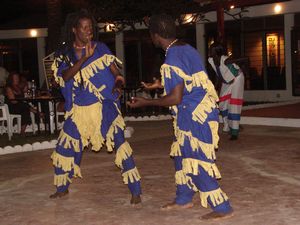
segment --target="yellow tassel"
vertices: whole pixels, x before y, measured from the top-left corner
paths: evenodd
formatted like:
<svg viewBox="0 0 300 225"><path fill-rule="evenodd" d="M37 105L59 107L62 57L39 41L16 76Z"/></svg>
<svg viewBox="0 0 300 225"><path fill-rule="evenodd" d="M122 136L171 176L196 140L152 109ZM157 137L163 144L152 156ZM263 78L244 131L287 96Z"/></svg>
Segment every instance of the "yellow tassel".
<svg viewBox="0 0 300 225"><path fill-rule="evenodd" d="M174 141L171 147L171 149L170 156L174 157L176 156L180 156L182 155L181 152L179 143L176 141Z"/></svg>
<svg viewBox="0 0 300 225"><path fill-rule="evenodd" d="M122 174L123 178L123 180L124 184L128 184L129 180L131 184L132 183L136 181L139 181L141 178L139 173L136 167L128 171L126 171L126 172Z"/></svg>
<svg viewBox="0 0 300 225"><path fill-rule="evenodd" d="M90 140L94 150L99 151L101 148L104 142L104 138L103 138L101 133L102 111L102 104L99 102L96 103L91 105L85 106L79 106L74 104L73 108L73 112L72 119L76 126L81 136L81 140L83 144L83 146L87 146ZM88 115L90 116L85 116Z"/></svg>
<svg viewBox="0 0 300 225"><path fill-rule="evenodd" d="M200 192L200 196L201 204L203 207L207 208L208 204L208 197L209 197L214 207L221 204L229 199L227 195L219 188L217 189L212 191L206 192Z"/></svg>
<svg viewBox="0 0 300 225"><path fill-rule="evenodd" d="M75 152L80 152L80 141L70 136L66 133L65 133L63 129L60 132L59 138L58 139L58 143L59 145L63 145L64 148L72 148L72 146Z"/></svg>
<svg viewBox="0 0 300 225"><path fill-rule="evenodd" d="M182 160L183 171L185 174L189 174L190 173L194 175L198 175L199 173L199 166L200 166L207 172L209 176L214 177L218 179L221 178L220 172L215 164L216 163L211 163L202 161L197 159L187 158L186 158Z"/></svg>
<svg viewBox="0 0 300 225"><path fill-rule="evenodd" d="M69 173L64 173L66 174L58 175L54 175L54 185L58 187L61 186L66 185L68 180L71 184L72 183L71 179L69 177Z"/></svg>
<svg viewBox="0 0 300 225"><path fill-rule="evenodd" d="M120 60L115 57L116 56L106 54L101 57L95 60L81 70L81 73L83 80L88 80L96 74L95 71L99 71L105 69L105 67L109 66L112 62L116 61L120 62ZM74 77L75 81L78 83L79 80L81 79L79 71Z"/></svg>
<svg viewBox="0 0 300 225"><path fill-rule="evenodd" d="M61 155L55 151L54 151L51 156L52 161L53 159L53 164L55 167L62 168L62 170L68 172L66 171L71 171L74 166L74 158L72 157L66 157Z"/></svg>
<svg viewBox="0 0 300 225"><path fill-rule="evenodd" d="M206 90L208 95L213 98L214 101L218 101L218 95L216 91L214 86L208 77L206 73L207 72L201 71L192 75L192 86L195 87L201 87Z"/></svg>
<svg viewBox="0 0 300 225"><path fill-rule="evenodd" d="M114 147L114 133L115 135L118 131L118 128L121 128L119 129L124 130L125 128L125 123L123 117L119 114L113 122L108 131L106 138L106 142L107 150L108 152L112 152Z"/></svg>
<svg viewBox="0 0 300 225"><path fill-rule="evenodd" d="M58 58L56 58L52 64L51 67L52 72L53 70L53 75L55 79L55 81L60 85L58 86L64 87L65 85L63 78L57 75L57 73L58 69L56 65L62 61Z"/></svg>
<svg viewBox="0 0 300 225"><path fill-rule="evenodd" d="M119 168L123 169L122 162L123 161L125 160L132 155L132 149L129 144L128 142L124 142L118 149L116 153L116 156L115 163Z"/></svg>
<svg viewBox="0 0 300 225"><path fill-rule="evenodd" d="M178 128L175 127L174 133L175 133L176 138L179 145L182 146L184 145L184 140L187 138L189 140L191 147L193 151L202 151L208 159L216 159L215 150L215 146L213 142L212 144L206 143L201 141L195 137L194 137L190 131L183 131ZM176 122L174 122L174 126L176 126Z"/></svg>
<svg viewBox="0 0 300 225"><path fill-rule="evenodd" d="M172 70L179 76L184 80L187 81L192 81L192 77L188 75L186 75L184 71L178 67L169 65L167 64L163 64L161 67L160 72L161 70L161 74L164 74L166 78L171 78L171 70Z"/></svg>
<svg viewBox="0 0 300 225"><path fill-rule="evenodd" d="M208 123L211 129L212 135L213 145L216 150L218 148L219 138L218 131L219 123L216 121L212 121L208 122Z"/></svg>
<svg viewBox="0 0 300 225"><path fill-rule="evenodd" d="M216 108L217 106L215 101L211 100L210 96L207 93L202 100L193 112L192 115L192 119L195 121L197 121L202 124L205 122L208 116L208 114L212 112L212 110Z"/></svg>
<svg viewBox="0 0 300 225"><path fill-rule="evenodd" d="M197 188L192 181L192 178L188 176L181 170L180 171L176 171L175 176L175 181L177 185L186 185L191 189L193 189L196 193L198 190Z"/></svg>

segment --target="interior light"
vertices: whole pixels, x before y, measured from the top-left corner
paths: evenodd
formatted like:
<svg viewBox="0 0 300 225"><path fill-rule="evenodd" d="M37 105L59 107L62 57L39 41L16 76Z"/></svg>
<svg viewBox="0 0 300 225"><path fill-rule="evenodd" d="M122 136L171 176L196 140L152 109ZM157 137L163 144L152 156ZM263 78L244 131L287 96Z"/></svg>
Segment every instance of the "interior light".
<svg viewBox="0 0 300 225"><path fill-rule="evenodd" d="M30 30L30 33L31 37L36 37L37 35L37 30L33 29L34 30Z"/></svg>
<svg viewBox="0 0 300 225"><path fill-rule="evenodd" d="M191 23L192 22L194 18L193 14L186 14L184 17L183 22L184 24Z"/></svg>
<svg viewBox="0 0 300 225"><path fill-rule="evenodd" d="M274 8L274 12L276 13L280 13L282 10L282 6L278 4L276 4Z"/></svg>
<svg viewBox="0 0 300 225"><path fill-rule="evenodd" d="M110 32L114 30L115 29L115 25L113 24L107 24L105 30L107 31L105 32Z"/></svg>
<svg viewBox="0 0 300 225"><path fill-rule="evenodd" d="M231 4L230 9L234 9L235 7L236 6L232 5Z"/></svg>

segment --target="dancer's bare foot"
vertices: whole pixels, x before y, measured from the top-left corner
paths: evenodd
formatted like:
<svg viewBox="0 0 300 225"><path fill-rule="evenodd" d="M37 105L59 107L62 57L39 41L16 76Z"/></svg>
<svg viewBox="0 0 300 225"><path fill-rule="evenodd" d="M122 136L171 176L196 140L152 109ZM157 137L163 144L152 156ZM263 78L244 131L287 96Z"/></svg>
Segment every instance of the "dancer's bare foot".
<svg viewBox="0 0 300 225"><path fill-rule="evenodd" d="M229 218L233 216L233 210L229 211L231 212L225 213L215 212L211 212L202 216L201 218L204 220L217 220L222 219Z"/></svg>
<svg viewBox="0 0 300 225"><path fill-rule="evenodd" d="M141 203L141 199L140 195L132 195L132 197L130 201L131 204L135 205Z"/></svg>
<svg viewBox="0 0 300 225"><path fill-rule="evenodd" d="M192 202L184 204L184 205L177 204L176 202L172 202L162 206L161 209L162 210L166 211L167 210L171 210L184 209L188 209L193 207L194 206Z"/></svg>
<svg viewBox="0 0 300 225"><path fill-rule="evenodd" d="M60 198L68 194L70 192L67 190L63 192L56 192L53 194L48 197L52 199Z"/></svg>

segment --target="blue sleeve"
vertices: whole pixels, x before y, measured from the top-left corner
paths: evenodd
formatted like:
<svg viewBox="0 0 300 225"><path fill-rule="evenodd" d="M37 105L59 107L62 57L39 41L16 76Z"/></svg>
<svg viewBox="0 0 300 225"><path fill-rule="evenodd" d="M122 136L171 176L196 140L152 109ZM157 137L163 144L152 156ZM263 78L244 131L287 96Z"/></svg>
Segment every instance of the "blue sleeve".
<svg viewBox="0 0 300 225"><path fill-rule="evenodd" d="M178 85L183 83L184 81L181 77L172 70L171 71L171 78L165 78L165 89L167 94L168 94Z"/></svg>
<svg viewBox="0 0 300 225"><path fill-rule="evenodd" d="M113 54L106 44L105 44L101 42L97 42L97 50L101 53L100 55L104 54L113 55Z"/></svg>

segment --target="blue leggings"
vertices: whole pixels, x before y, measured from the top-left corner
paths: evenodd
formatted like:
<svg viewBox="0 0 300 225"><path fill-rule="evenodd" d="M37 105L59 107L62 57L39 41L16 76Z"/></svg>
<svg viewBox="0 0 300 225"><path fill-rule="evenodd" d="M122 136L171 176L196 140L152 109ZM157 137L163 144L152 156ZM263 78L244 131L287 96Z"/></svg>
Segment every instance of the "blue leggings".
<svg viewBox="0 0 300 225"><path fill-rule="evenodd" d="M214 177L209 176L207 172L200 166L199 165L199 170L198 175L188 174L186 175L190 177L191 177L193 183L197 188L199 191L203 192L207 192L215 190L219 188L219 185L217 181ZM183 205L192 202L193 197L195 193L196 192L187 185L188 184L183 184L181 185L177 184L176 191L176 195L175 202L180 205ZM208 203L214 211L219 212L226 213L231 211L232 209L228 200L218 205L214 206L211 201L209 196L208 198ZM174 159L175 166L175 170L178 171L182 170L182 163L183 157L181 156L175 156Z"/></svg>
<svg viewBox="0 0 300 225"><path fill-rule="evenodd" d="M80 137L80 134L76 126L72 120L69 118L64 122L63 131L74 139L78 140L80 144L79 145L80 151L78 152L75 151L72 144L70 148L65 148L64 145L65 143L58 144L56 148L56 152L61 155L65 157L74 157L74 163L79 166L81 161L82 156L83 148ZM113 121L116 117L116 113L118 113L114 107L110 105L110 106L103 107L103 117L101 129L101 135L105 138L108 131ZM117 152L120 146L125 143L124 132L119 126L117 133L114 133L115 152ZM132 195L141 195L141 188L140 181L136 180L132 182L129 179L128 183L128 187ZM123 168L121 172L122 174L134 168L135 168L135 163L133 158L131 154L127 159L122 161L122 166ZM65 171L59 167L55 167L55 175L62 175L68 172L69 179L73 178L74 172L74 167L69 171ZM67 181L66 185L57 186L57 192L62 192L66 191L69 187L70 183L71 182Z"/></svg>

